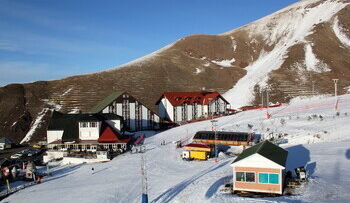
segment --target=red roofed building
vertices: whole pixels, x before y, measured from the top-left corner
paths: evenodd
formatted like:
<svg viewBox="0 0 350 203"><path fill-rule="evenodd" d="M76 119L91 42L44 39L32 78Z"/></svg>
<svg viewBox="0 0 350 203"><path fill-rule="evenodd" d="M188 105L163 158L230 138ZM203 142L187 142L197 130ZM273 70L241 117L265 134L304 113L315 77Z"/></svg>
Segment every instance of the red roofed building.
<svg viewBox="0 0 350 203"><path fill-rule="evenodd" d="M122 117L112 113L99 113L77 114L66 114L55 111L52 114L47 130L47 146L48 150L44 158L45 162L52 160L52 159L63 158L67 156L90 156L95 153L98 158L103 156L98 156L103 154L107 157L108 153L121 152L126 151L131 140L131 136L124 133L123 126L123 119ZM101 150L107 152L101 154L98 154Z"/></svg>
<svg viewBox="0 0 350 203"><path fill-rule="evenodd" d="M102 132L100 137L98 138L98 142L101 143L123 143L127 144L129 143L131 138L128 136L124 136L119 132L114 129L109 125L106 125L106 126Z"/></svg>
<svg viewBox="0 0 350 203"><path fill-rule="evenodd" d="M218 92L214 91L197 91L193 92L164 92L161 97L156 104L158 105L160 117L169 121L178 122L194 120L210 116L223 114L227 112L227 107L229 104Z"/></svg>

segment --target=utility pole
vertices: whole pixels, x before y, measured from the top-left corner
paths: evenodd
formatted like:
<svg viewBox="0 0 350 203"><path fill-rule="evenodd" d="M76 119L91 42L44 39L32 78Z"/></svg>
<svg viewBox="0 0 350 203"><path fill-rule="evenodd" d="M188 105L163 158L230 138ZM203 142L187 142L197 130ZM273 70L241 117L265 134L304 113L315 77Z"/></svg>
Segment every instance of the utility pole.
<svg viewBox="0 0 350 203"><path fill-rule="evenodd" d="M262 89L260 89L261 97L261 106L263 109L263 100L264 102L263 97L264 99L263 94L264 90Z"/></svg>
<svg viewBox="0 0 350 203"><path fill-rule="evenodd" d="M333 79L335 91L335 97L337 97L337 84L339 80L340 79Z"/></svg>
<svg viewBox="0 0 350 203"><path fill-rule="evenodd" d="M340 79L333 79L335 91L335 93L334 93L336 101L335 106L335 111L338 112L338 104L337 89L337 84L339 80Z"/></svg>
<svg viewBox="0 0 350 203"><path fill-rule="evenodd" d="M146 165L146 161L143 155L141 158L141 166L142 182L142 194L141 203L148 203L148 196L147 191L148 189L147 182Z"/></svg>
<svg viewBox="0 0 350 203"><path fill-rule="evenodd" d="M217 142L216 144L217 140L217 122L219 121L215 120L211 120L212 125L212 129L214 132L214 143L215 157L214 161L217 162L218 162L218 157L217 159L218 155Z"/></svg>
<svg viewBox="0 0 350 203"><path fill-rule="evenodd" d="M47 165L47 171L46 173L49 177L50 175L50 170L49 165L50 161L48 161L46 167Z"/></svg>

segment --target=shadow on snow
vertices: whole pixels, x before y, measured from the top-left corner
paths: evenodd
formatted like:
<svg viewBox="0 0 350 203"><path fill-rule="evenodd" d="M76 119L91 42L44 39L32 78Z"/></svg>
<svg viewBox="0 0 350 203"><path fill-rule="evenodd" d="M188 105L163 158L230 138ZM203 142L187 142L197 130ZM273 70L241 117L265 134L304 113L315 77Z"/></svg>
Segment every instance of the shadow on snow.
<svg viewBox="0 0 350 203"><path fill-rule="evenodd" d="M292 173L295 173L294 170L297 167L305 167L305 168L307 172L310 177L314 174L316 167L316 162L309 163L311 160L310 155L310 151L302 145L296 145L286 148L286 149L288 152L288 158L287 160L286 169L292 171Z"/></svg>
<svg viewBox="0 0 350 203"><path fill-rule="evenodd" d="M347 149L346 154L345 155L347 159L350 159L350 149Z"/></svg>
<svg viewBox="0 0 350 203"><path fill-rule="evenodd" d="M221 186L225 184L225 180L229 180L228 179L232 180L232 175L224 177L223 177L214 182L209 188L206 193L205 196L207 199L211 198L217 191L220 187Z"/></svg>
<svg viewBox="0 0 350 203"><path fill-rule="evenodd" d="M54 176L51 178L50 176L49 178L45 179L43 183L62 178L70 174L70 172L74 171L78 169L85 164L83 163L81 164L76 165L69 167L65 167L52 172L51 171L51 176Z"/></svg>
<svg viewBox="0 0 350 203"><path fill-rule="evenodd" d="M201 177L224 166L229 162L232 160L230 160L222 163L209 168L190 178L180 183L169 189L160 195L151 202L157 202L159 201L164 202L168 202L170 201L177 195L182 191L189 185Z"/></svg>

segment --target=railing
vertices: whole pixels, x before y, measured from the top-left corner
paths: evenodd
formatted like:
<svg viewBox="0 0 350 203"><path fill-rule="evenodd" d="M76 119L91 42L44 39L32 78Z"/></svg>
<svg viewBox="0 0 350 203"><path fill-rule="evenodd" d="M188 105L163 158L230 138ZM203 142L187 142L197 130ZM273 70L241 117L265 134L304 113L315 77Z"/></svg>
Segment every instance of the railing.
<svg viewBox="0 0 350 203"><path fill-rule="evenodd" d="M26 184L25 184L15 187L14 187L9 190L7 190L0 192L0 200L4 199L5 198L11 194L12 194L27 187L37 184L36 182L31 182Z"/></svg>

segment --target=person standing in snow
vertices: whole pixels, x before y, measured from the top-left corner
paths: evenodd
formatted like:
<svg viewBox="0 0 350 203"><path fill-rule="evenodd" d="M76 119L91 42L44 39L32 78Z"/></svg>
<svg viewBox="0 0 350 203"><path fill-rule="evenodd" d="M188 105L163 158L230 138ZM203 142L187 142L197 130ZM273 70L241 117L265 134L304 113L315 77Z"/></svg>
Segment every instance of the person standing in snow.
<svg viewBox="0 0 350 203"><path fill-rule="evenodd" d="M92 166L92 174L94 174L94 168Z"/></svg>

